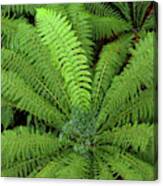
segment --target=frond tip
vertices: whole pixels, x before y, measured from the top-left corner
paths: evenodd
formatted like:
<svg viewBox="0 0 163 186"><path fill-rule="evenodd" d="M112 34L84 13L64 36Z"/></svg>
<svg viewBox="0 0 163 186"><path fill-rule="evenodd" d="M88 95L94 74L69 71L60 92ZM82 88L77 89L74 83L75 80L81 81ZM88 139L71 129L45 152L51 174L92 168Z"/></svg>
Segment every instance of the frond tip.
<svg viewBox="0 0 163 186"><path fill-rule="evenodd" d="M62 16L61 14L54 11L41 8L42 9L37 9L37 16L36 14L37 26L38 32L42 39L42 42L49 47L52 57L53 61L56 61L56 66L60 69L65 80L65 83L67 87L67 90L71 99L71 102L73 107L77 106L83 110L88 110L90 103L90 93L91 85L90 87L91 80L89 70L88 63L87 59L84 54L84 50L82 49L81 44L77 39L73 30L70 23L66 20L67 18Z"/></svg>

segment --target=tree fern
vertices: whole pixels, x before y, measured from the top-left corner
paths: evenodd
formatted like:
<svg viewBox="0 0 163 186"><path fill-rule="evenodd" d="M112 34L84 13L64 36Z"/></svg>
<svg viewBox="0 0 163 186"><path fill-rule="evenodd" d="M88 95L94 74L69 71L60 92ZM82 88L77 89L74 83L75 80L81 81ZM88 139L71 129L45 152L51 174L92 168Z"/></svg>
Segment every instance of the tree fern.
<svg viewBox="0 0 163 186"><path fill-rule="evenodd" d="M115 179L142 180L153 180L157 178L157 143L155 139L157 127L156 101L157 91L157 80L154 74L154 66L156 39L156 5L151 2L139 3L132 3L69 4L37 5L6 5L2 7L2 65L2 128L2 176L44 178L89 179Z"/></svg>

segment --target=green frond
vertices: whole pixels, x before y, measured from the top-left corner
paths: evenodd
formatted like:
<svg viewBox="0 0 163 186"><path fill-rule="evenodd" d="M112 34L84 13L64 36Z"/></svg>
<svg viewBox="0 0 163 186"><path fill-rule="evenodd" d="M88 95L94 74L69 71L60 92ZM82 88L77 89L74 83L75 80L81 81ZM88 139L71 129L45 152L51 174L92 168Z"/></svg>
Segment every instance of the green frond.
<svg viewBox="0 0 163 186"><path fill-rule="evenodd" d="M29 112L37 117L46 121L49 122L50 125L54 127L60 126L64 121L64 116L54 107L47 101L41 97L36 93L26 84L24 80L15 73L11 71L6 71L2 70L2 96L8 100L10 102L12 106L17 108L21 110L25 110L25 111Z"/></svg>
<svg viewBox="0 0 163 186"><path fill-rule="evenodd" d="M131 11L129 6L129 2L115 2L114 4L113 2L113 7L114 5L117 9L117 11L119 11L126 20L127 21L131 21Z"/></svg>
<svg viewBox="0 0 163 186"><path fill-rule="evenodd" d="M154 125L149 124L145 123L142 123L138 124L130 125L132 124L126 124L121 127L116 127L111 131L106 131L96 137L96 139L97 143L101 144L105 144L110 143L117 146L122 147L122 149L127 149L128 147L132 147L132 149L136 152L144 152L146 151L149 144L154 136Z"/></svg>
<svg viewBox="0 0 163 186"><path fill-rule="evenodd" d="M97 150L96 151L96 156L101 157L101 158L105 164L106 165L109 167L113 175L119 176L123 179L128 180L143 180L141 181L150 180L154 180L155 178L155 172L154 167L150 164L136 157L136 156L126 152L120 152L118 148L111 148L110 146L106 146L102 148Z"/></svg>
<svg viewBox="0 0 163 186"><path fill-rule="evenodd" d="M83 49L90 65L92 63L93 51L93 46L94 44L92 40L92 28L90 22L89 16L85 11L84 5L80 3L74 3L70 4L61 4L63 5L55 4L50 4L45 6L46 9L61 14L61 16L66 17L69 22L71 22L72 26L72 28L74 31L75 35L80 43L81 41L81 46Z"/></svg>
<svg viewBox="0 0 163 186"><path fill-rule="evenodd" d="M63 88L61 88L61 85L64 84L62 79L60 75L56 70L50 63L50 61L47 61L41 64L46 68L47 72L45 75L45 72L41 74L40 69L38 65L38 63L30 64L28 63L28 59L24 56L11 50L2 48L2 69L12 71L16 73L24 79L25 83L29 85L37 94L41 96L47 100L53 105L57 107L68 117L69 117L68 108L66 97ZM56 83L52 85L51 79L54 79ZM44 74L44 79L43 77Z"/></svg>
<svg viewBox="0 0 163 186"><path fill-rule="evenodd" d="M34 4L32 5L27 5L29 4L25 5L22 4L18 5L2 5L2 10L1 8L2 14L2 16L13 16L11 17L23 15L25 14L28 15L35 15L36 11L36 8L40 7L41 5Z"/></svg>
<svg viewBox="0 0 163 186"><path fill-rule="evenodd" d="M35 177L40 178L56 178L73 179L80 179L87 178L88 168L88 162L87 158L75 153L71 153L67 154L67 152L64 157L56 159L55 159L47 164Z"/></svg>
<svg viewBox="0 0 163 186"><path fill-rule="evenodd" d="M1 32L2 46L5 47L10 47L8 46L12 47L12 44L14 41L15 34L17 33L19 26L20 25L23 23L24 25L25 20L21 18L22 19L15 19L17 20L6 18L7 17L2 17L1 20Z"/></svg>
<svg viewBox="0 0 163 186"><path fill-rule="evenodd" d="M111 8L111 4L110 7L108 3L107 5L103 3L85 3L84 5L86 10L91 13L98 16L114 16L119 18L121 16Z"/></svg>
<svg viewBox="0 0 163 186"><path fill-rule="evenodd" d="M95 156L94 161L94 175L95 173L94 178L96 179L109 180L113 180L117 178L113 176L113 173L109 166L105 163L107 162L104 162L103 158L99 157L100 156Z"/></svg>
<svg viewBox="0 0 163 186"><path fill-rule="evenodd" d="M139 29L140 29L144 21L145 16L147 11L147 8L150 6L151 2L134 2L133 5L133 17L135 26Z"/></svg>
<svg viewBox="0 0 163 186"><path fill-rule="evenodd" d="M135 51L133 48L132 53L132 57L129 62L129 63L120 75L114 78L114 79L111 86L108 90L105 97L102 105L101 108L97 122L97 127L98 127L106 122L108 118L108 112L110 116L114 112L122 105L126 103L126 101L132 100L136 97L140 95L139 94L142 90L142 85L146 89L147 89L153 86L154 80L153 64L154 62L154 39L153 41L154 34L152 33L148 33L144 40L141 40L137 45Z"/></svg>
<svg viewBox="0 0 163 186"><path fill-rule="evenodd" d="M97 111L100 105L102 100L99 100L103 98L108 88L109 87L114 76L119 72L125 61L126 55L131 42L131 35L125 35L116 41L108 44L104 46L100 54L99 59L96 66L95 70L94 74L95 73L93 80L92 87L93 94L92 96L93 108Z"/></svg>
<svg viewBox="0 0 163 186"><path fill-rule="evenodd" d="M157 142L158 144L157 139L158 135L157 133L158 127L156 123L153 131L153 136L150 140L147 146L145 151L141 152L137 152L136 155L139 159L143 159L142 160L147 162L151 164L155 170L156 175L157 174L158 162L157 164L158 159L158 155L157 157L158 151L158 146Z"/></svg>
<svg viewBox="0 0 163 186"><path fill-rule="evenodd" d="M93 46L94 44L92 40L92 28L90 22L89 16L85 11L84 5L80 3L74 3L70 4L66 4L58 5L60 4L49 5L45 6L45 8L55 12L60 13L63 17L67 17L67 21L68 19L70 21L72 25L72 29L75 31L75 35L80 43L81 41L81 46L83 49L90 65L92 62L93 50Z"/></svg>
<svg viewBox="0 0 163 186"><path fill-rule="evenodd" d="M59 71L53 66L51 58L50 53L46 47L42 43L34 28L26 23L20 20L20 25L18 20L12 20L4 19L4 22L2 22L2 26L4 29L4 34L7 34L6 40L10 42L5 42L4 46L13 51L6 51L2 52L2 58L4 58L4 65L7 65L7 68L14 69L20 73L25 77L29 84L31 84L40 95L40 91L45 96L44 92L48 92L48 98L50 95L50 99L52 99L53 103L58 105L61 110L68 115L69 105L70 107L69 99L64 86L64 81ZM33 81L33 78L37 79L41 82ZM31 76L28 75L29 71L31 71ZM54 79L56 83L53 83L52 79ZM11 31L15 29L15 32ZM20 56L19 58L14 56ZM31 68L27 68L28 65ZM40 87L39 84L43 84ZM19 60L19 65L17 64ZM23 68L23 72L21 71ZM43 89L40 88L43 87ZM25 61L23 62L20 61ZM38 76L36 77L33 76Z"/></svg>
<svg viewBox="0 0 163 186"><path fill-rule="evenodd" d="M119 106L116 111L111 113L110 117L108 119L107 123L105 124L105 128L110 127L108 128L112 128L115 125L121 126L123 123L127 123L131 121L133 123L139 121L145 121L149 122L153 121L155 117L155 113L154 111L156 107L154 100L156 99L156 94L153 88L154 87L150 88L140 92L138 97L134 97L132 100L126 101L126 103Z"/></svg>
<svg viewBox="0 0 163 186"><path fill-rule="evenodd" d="M151 10L149 9L155 9L151 7L156 5L152 2L132 2L134 3L126 2L116 2L114 3L107 3L109 4L101 3L91 3L85 4L85 7L87 11L99 17L100 16L109 16L124 20L132 24L132 27L135 32L142 30L140 29L145 29L147 30L155 28L154 23L155 16L153 13L157 10L153 10L152 14L150 12ZM143 23L144 25L142 28Z"/></svg>
<svg viewBox="0 0 163 186"><path fill-rule="evenodd" d="M72 24L72 27L75 32L76 35L78 39L81 43L81 46L83 49L87 58L88 58L88 63L90 64L92 63L93 55L93 48L94 44L92 40L92 27L90 23L90 19L88 14L85 13L84 5L82 4L68 4L66 8L67 12L67 16Z"/></svg>
<svg viewBox="0 0 163 186"><path fill-rule="evenodd" d="M88 110L90 106L90 91L91 87L90 84L91 82L90 73L88 70L88 63L87 59L84 55L84 51L81 47L81 43L77 39L75 35L74 31L71 30L71 26L67 20L66 22L66 17L63 17L59 14L50 10L42 9L38 9L38 12L36 16L37 24L37 28L39 33L42 37L42 41L48 46L51 52L52 59L57 61L56 65L60 69L65 80L65 85L66 83L68 93L71 99L72 106L81 108L83 110Z"/></svg>
<svg viewBox="0 0 163 186"><path fill-rule="evenodd" d="M114 3L113 6L114 7L116 8L116 11L120 12L120 13L124 18L126 20L131 22L134 29L137 29L134 31L136 31L140 30L144 22L145 17L147 13L148 7L150 6L151 2L132 2L134 3L126 2L127 3L121 2L116 2L118 3Z"/></svg>
<svg viewBox="0 0 163 186"><path fill-rule="evenodd" d="M118 156L113 156L111 161L109 158L109 163L112 168L112 170L122 176L123 179L130 180L144 180L142 181L149 180L155 180L154 171L153 166L129 154L121 154Z"/></svg>
<svg viewBox="0 0 163 186"><path fill-rule="evenodd" d="M34 169L39 168L39 169L47 163L57 152L60 146L56 138L51 134L42 134L37 131L33 132L28 129L29 128L24 127L20 127L13 130L6 130L2 135L2 176L8 176L17 177L17 176L21 177L25 177L33 171Z"/></svg>
<svg viewBox="0 0 163 186"><path fill-rule="evenodd" d="M108 38L114 35L114 34L118 34L122 33L131 29L131 27L130 23L125 21L126 20L115 18L117 17L111 16L100 17L98 16L93 15L90 17L90 21L92 25L93 31L93 36L95 40L106 38ZM122 26L119 26L120 25Z"/></svg>

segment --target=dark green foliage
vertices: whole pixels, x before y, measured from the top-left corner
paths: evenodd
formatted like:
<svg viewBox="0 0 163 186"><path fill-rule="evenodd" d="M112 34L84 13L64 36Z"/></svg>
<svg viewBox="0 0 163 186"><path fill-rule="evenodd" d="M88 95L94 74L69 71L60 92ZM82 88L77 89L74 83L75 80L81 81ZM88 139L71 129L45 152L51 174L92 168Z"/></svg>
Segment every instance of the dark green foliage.
<svg viewBox="0 0 163 186"><path fill-rule="evenodd" d="M117 179L140 180L153 180L157 178L156 165L157 161L156 154L156 142L155 138L157 127L157 120L155 100L157 93L157 83L154 75L156 26L156 9L154 2L135 2L133 3L119 3L43 5L8 5L2 6L2 48L1 52L2 60L2 126L2 176L11 177L57 178L78 179Z"/></svg>

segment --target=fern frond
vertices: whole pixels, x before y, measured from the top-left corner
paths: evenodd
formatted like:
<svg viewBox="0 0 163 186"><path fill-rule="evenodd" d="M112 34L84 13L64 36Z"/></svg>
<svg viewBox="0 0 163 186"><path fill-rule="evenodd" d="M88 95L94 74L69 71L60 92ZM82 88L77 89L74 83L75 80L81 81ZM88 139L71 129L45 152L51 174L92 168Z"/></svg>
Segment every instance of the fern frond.
<svg viewBox="0 0 163 186"><path fill-rule="evenodd" d="M127 35L122 37L116 41L108 44L104 46L101 52L95 69L95 73L92 86L93 94L92 96L93 108L97 111L100 105L102 100L99 99L102 99L104 97L105 93L110 85L111 82L114 76L118 73L120 69L123 65L125 61L126 55L128 51L128 49L130 45L131 39L131 35Z"/></svg>
<svg viewBox="0 0 163 186"><path fill-rule="evenodd" d="M149 143L154 136L154 125L143 123L137 124L135 123L134 125L128 124L126 124L121 127L114 127L112 131L108 131L104 132L96 137L97 144L105 144L110 143L117 146L122 147L122 149L127 149L128 147L132 147L132 149L136 152L145 152L149 144Z"/></svg>
<svg viewBox="0 0 163 186"><path fill-rule="evenodd" d="M95 166L94 170L95 168L94 172L95 172L94 178L96 179L109 180L113 180L117 178L113 176L113 173L109 166L104 161L102 157L100 157L97 155L96 157L95 155L94 162Z"/></svg>
<svg viewBox="0 0 163 186"><path fill-rule="evenodd" d="M8 46L12 47L12 44L14 40L15 34L17 33L19 26L19 25L23 23L24 25L25 20L21 19L10 19L6 17L2 17L1 22L2 27L1 30L2 46L5 47L10 47Z"/></svg>
<svg viewBox="0 0 163 186"><path fill-rule="evenodd" d="M46 8L58 13L60 13L63 17L67 17L67 20L71 22L72 26L72 28L75 32L75 35L81 43L81 47L82 47L88 60L89 64L93 63L92 62L93 50L93 46L94 44L92 40L92 28L90 22L89 16L85 11L84 5L79 3L80 4L73 3L75 4L64 4L60 5L56 4L52 5L47 5Z"/></svg>
<svg viewBox="0 0 163 186"><path fill-rule="evenodd" d="M27 5L29 4L25 5L21 4L19 5L2 5L2 16L9 16L7 17L11 16L13 17L22 15L26 14L27 15L35 15L36 11L36 8L40 7L42 5L36 5L38 4L32 5Z"/></svg>
<svg viewBox="0 0 163 186"><path fill-rule="evenodd" d="M65 112L68 117L68 112L70 104L69 102L69 98L65 90L63 78L58 70L53 67L52 63L50 53L46 47L42 43L34 28L24 22L20 20L22 24L17 24L20 22L17 20L12 20L4 19L2 25L4 29L4 34L7 33L6 39L8 42L4 46L9 49L13 50L12 53L5 51L3 56L5 65L7 65L7 68L14 69L28 78L27 80L36 90L40 95L41 89L44 85L44 91L42 92L42 96L46 91L51 96L55 105L56 101L61 110ZM25 69L27 66L31 66L29 70L30 72L32 67L33 76L29 76ZM33 81L32 78L39 79L39 85L37 81ZM21 71L23 68L23 72L26 72L24 75ZM52 79L55 79L55 83L53 83ZM17 61L12 63L10 60ZM14 56L21 56L18 58ZM15 32L11 31L15 29ZM19 60L19 66L17 64ZM37 78L33 77L37 75ZM40 83L42 84L41 88L40 85ZM24 63L20 61L24 61ZM54 100L55 97L55 102Z"/></svg>
<svg viewBox="0 0 163 186"><path fill-rule="evenodd" d="M55 137L51 134L42 134L38 132L40 131L33 132L28 129L29 128L24 127L20 127L13 130L6 130L2 135L2 176L8 176L17 177L17 176L21 177L25 177L29 174L35 169L43 166L48 162L51 160L52 155L55 155L60 146L58 142L56 137Z"/></svg>
<svg viewBox="0 0 163 186"><path fill-rule="evenodd" d="M67 20L66 22L66 17L63 17L59 14L50 10L43 9L39 9L36 17L37 21L38 32L42 37L42 41L49 47L53 59L57 60L57 65L59 69L60 69L65 80L65 83L67 87L68 93L71 99L72 107L78 107L83 110L88 110L90 106L90 94L89 90L91 89L90 83L91 83L90 73L88 70L88 63L86 57L84 56L84 52L81 47L81 43L76 39L74 31L71 30L71 26Z"/></svg>
<svg viewBox="0 0 163 186"><path fill-rule="evenodd" d="M148 7L150 6L151 2L134 2L133 5L133 17L135 26L139 29L140 29L143 23L147 10Z"/></svg>
<svg viewBox="0 0 163 186"><path fill-rule="evenodd" d="M129 3L127 2L117 2L113 3L113 6L115 6L123 16L126 20L127 21L131 21L131 14L130 10L131 12L129 5Z"/></svg>
<svg viewBox="0 0 163 186"><path fill-rule="evenodd" d="M157 169L158 163L157 165L158 157L157 155L158 153L157 135L157 128L158 130L157 126L158 128L157 124L155 124L153 132L153 136L150 140L145 150L145 151L140 152L139 150L136 154L136 155L138 158L151 164L155 170L155 173L157 173Z"/></svg>
<svg viewBox="0 0 163 186"><path fill-rule="evenodd" d="M104 146L106 147L101 147L101 148L96 150L96 156L102 157L101 158L105 164L106 165L110 168L113 174L119 176L123 179L130 180L153 180L155 179L155 175L153 166L150 164L136 157L136 156L126 152L120 152L120 151L116 146L115 148L108 146Z"/></svg>
<svg viewBox="0 0 163 186"><path fill-rule="evenodd" d="M139 94L142 90L142 86L146 87L144 88L149 88L153 86L154 80L153 66L154 58L154 46L153 33L148 33L144 40L141 40L139 44L137 45L136 49L132 51L132 57L129 62L129 63L124 70L119 76L115 77L112 84L110 88L107 92L101 108L97 122L97 126L99 126L107 121L108 117L108 113L110 115L118 109L121 105L126 103L127 100L133 100L135 96L136 97L140 95ZM128 88L128 85L130 85L130 88Z"/></svg>
<svg viewBox="0 0 163 186"><path fill-rule="evenodd" d="M72 24L72 28L75 32L76 35L78 39L81 43L81 46L85 52L85 54L88 59L88 63L90 64L92 63L93 55L93 48L94 44L92 40L92 27L90 23L89 15L85 13L84 5L82 4L70 4L66 6L67 10L67 16Z"/></svg>
<svg viewBox="0 0 163 186"><path fill-rule="evenodd" d="M21 110L25 110L25 111L29 112L37 117L46 121L49 122L50 125L54 127L60 126L64 121L64 117L62 113L60 112L48 102L37 94L25 83L23 79L13 72L11 71L2 71L2 96L8 100L13 106Z"/></svg>
<svg viewBox="0 0 163 186"><path fill-rule="evenodd" d="M132 13L131 15L132 19L133 28L137 30L134 31L147 30L152 29L152 31L155 27L154 23L156 16L155 18L155 14L154 16L156 10L154 8L154 2L132 2L134 3L130 4L130 8ZM152 14L151 12L152 10Z"/></svg>
<svg viewBox="0 0 163 186"><path fill-rule="evenodd" d="M119 19L113 16L100 17L98 16L92 15L90 18L93 29L93 36L95 40L106 38L108 38L114 35L114 34L118 34L131 29L131 27L130 23L127 22L122 19ZM122 26L119 26L120 25Z"/></svg>
<svg viewBox="0 0 163 186"><path fill-rule="evenodd" d="M144 25L146 25L143 29L155 28L153 27L153 23L152 23L155 18L155 16L150 14L150 10L149 9L152 5L154 8L154 3L152 2L132 2L134 3L126 2L114 2L116 3L111 3L110 6L107 6L108 10L106 10L107 13L111 15L115 15L115 17L121 18L131 23L133 28L134 32L136 32L142 29L142 26L144 23L144 21L148 23ZM103 8L103 5L99 4L93 5L93 3L90 7L90 11L95 12L97 12L98 15L102 14L102 8L104 13L105 11L105 6ZM149 18L147 17L153 17L150 19L147 19ZM148 16L148 14L150 15L152 16ZM148 21L146 20L150 20Z"/></svg>
<svg viewBox="0 0 163 186"><path fill-rule="evenodd" d="M112 169L115 173L116 172L121 175L123 179L131 180L135 179L133 180L154 180L155 178L154 174L154 170L152 166L149 164L145 162L144 162L137 158L129 154L119 154L121 155L112 158L112 160L109 160L109 163L111 167L112 165Z"/></svg>
<svg viewBox="0 0 163 186"><path fill-rule="evenodd" d="M120 18L120 15L111 8L111 6L109 6L109 2L107 5L103 3L85 3L84 5L86 10L91 13L98 16L114 16L118 18Z"/></svg>
<svg viewBox="0 0 163 186"><path fill-rule="evenodd" d="M74 179L78 179L87 178L88 168L88 162L87 158L75 153L68 153L70 154L65 154L65 156L61 158L58 158L48 163L35 177L40 178L55 178Z"/></svg>
<svg viewBox="0 0 163 186"><path fill-rule="evenodd" d="M27 84L39 95L43 97L47 100L53 105L57 107L68 117L69 117L68 109L66 103L67 100L65 100L64 93L60 87L62 83L63 85L63 81L61 78L59 73L54 68L52 69L53 65L52 67L49 62L46 62L45 66L48 70L46 75L44 77L39 73L38 72L39 70L35 64L29 64L27 59L22 55L8 49L3 48L2 51L2 69L12 71L16 73L23 78L26 84ZM55 79L56 83L56 85L52 85L51 81L50 83L51 78ZM44 65L43 62L42 65Z"/></svg>
<svg viewBox="0 0 163 186"><path fill-rule="evenodd" d="M105 124L105 128L109 127L110 128L111 128L116 125L118 126L122 125L122 123L132 122L133 123L139 121L144 121L151 122L155 118L155 114L154 109L155 111L156 106L154 102L156 95L153 89L154 88L151 88L140 92L138 97L133 98L133 100L126 101L126 103L119 106L119 108L117 108L117 111L111 113L110 117L108 119L107 123Z"/></svg>
<svg viewBox="0 0 163 186"><path fill-rule="evenodd" d="M72 28L75 32L75 35L80 43L81 41L81 46L83 49L87 58L88 58L88 62L91 64L92 63L93 49L94 48L92 48L94 44L92 40L92 28L90 23L89 16L85 11L84 5L80 3L76 4L77 3L74 3L70 4L61 4L63 5L55 4L50 4L45 6L46 9L49 10L56 12L60 14L64 17L66 17L69 22L71 22L72 26Z"/></svg>

